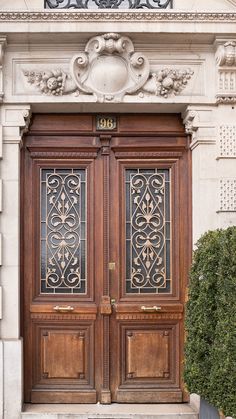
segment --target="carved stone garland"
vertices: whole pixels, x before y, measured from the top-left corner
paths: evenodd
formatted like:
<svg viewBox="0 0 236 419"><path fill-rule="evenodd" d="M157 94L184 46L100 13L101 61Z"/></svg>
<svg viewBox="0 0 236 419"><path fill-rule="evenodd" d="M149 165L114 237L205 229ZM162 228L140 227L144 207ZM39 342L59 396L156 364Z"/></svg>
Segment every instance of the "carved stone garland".
<svg viewBox="0 0 236 419"><path fill-rule="evenodd" d="M171 96L180 94L191 78L194 72L190 69L179 69L165 68L161 69L156 72L150 71L150 65L148 59L144 54L134 51L134 47L130 38L114 33L108 33L90 39L85 48L85 52L81 52L72 57L70 65L70 74L60 69L54 69L46 71L24 71L27 82L35 86L44 94L59 96L73 93L76 95L94 95L96 100L100 102L121 102L125 95L139 94L140 98L144 96L144 93L165 98Z"/></svg>

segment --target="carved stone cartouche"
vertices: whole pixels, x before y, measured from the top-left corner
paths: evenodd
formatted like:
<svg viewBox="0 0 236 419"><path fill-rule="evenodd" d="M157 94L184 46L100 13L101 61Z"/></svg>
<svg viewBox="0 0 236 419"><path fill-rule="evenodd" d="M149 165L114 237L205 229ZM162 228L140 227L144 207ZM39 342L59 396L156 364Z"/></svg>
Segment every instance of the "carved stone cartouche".
<svg viewBox="0 0 236 419"><path fill-rule="evenodd" d="M34 85L44 94L57 96L81 92L84 95L93 95L96 101L103 102L121 102L125 95L139 94L141 98L145 94L159 96L167 99L168 97L180 94L186 86L194 73L192 69L163 68L155 72L150 70L150 64L148 58L140 52L135 52L133 43L130 38L114 33L108 33L91 38L87 43L84 51L77 54L72 57L70 65L70 73L60 69L55 69L44 71L24 71L27 82Z"/></svg>

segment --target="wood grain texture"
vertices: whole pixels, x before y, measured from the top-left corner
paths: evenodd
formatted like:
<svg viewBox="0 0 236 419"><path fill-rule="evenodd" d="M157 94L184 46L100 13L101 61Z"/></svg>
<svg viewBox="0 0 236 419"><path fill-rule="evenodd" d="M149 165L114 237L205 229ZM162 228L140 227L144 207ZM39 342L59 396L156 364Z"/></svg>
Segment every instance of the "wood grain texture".
<svg viewBox="0 0 236 419"><path fill-rule="evenodd" d="M127 369L126 373L128 378L158 378L169 377L169 331L149 330L136 330L134 331L127 331L126 336L126 342L127 351L126 355Z"/></svg>
<svg viewBox="0 0 236 419"><path fill-rule="evenodd" d="M43 377L50 378L85 378L85 332L72 331L62 330L58 331L50 331L42 333L42 342L43 364L42 368L43 370Z"/></svg>
<svg viewBox="0 0 236 419"><path fill-rule="evenodd" d="M117 128L109 133L96 130L96 115L82 114L45 115L40 114L33 117L29 133L25 136L21 159L21 224L22 332L24 339L25 379L25 401L35 403L103 403L118 402L127 403L180 402L186 398L181 377L184 335L183 323L186 285L191 256L191 158L189 150L189 141L179 115L117 115ZM81 168L87 170L87 272L88 288L84 295L41 294L40 289L40 169L51 168ZM126 272L125 229L126 204L125 191L125 170L134 168L147 169L169 169L171 176L171 274L172 286L170 294L127 294L125 287ZM54 306L71 306L73 311L69 313L56 313ZM142 312L142 305L161 307L157 313ZM109 261L114 268L109 271Z"/></svg>

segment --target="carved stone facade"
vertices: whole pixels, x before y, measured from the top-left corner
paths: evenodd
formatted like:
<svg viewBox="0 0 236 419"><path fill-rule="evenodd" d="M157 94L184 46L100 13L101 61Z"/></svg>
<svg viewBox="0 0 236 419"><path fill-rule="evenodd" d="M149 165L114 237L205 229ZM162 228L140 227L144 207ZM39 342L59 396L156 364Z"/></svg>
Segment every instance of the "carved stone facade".
<svg viewBox="0 0 236 419"><path fill-rule="evenodd" d="M197 12L194 1L182 0L178 2L184 8L158 12L140 10L118 11L44 10L41 0L30 1L18 0L11 2L0 0L0 104L0 148L1 168L0 191L0 277L1 281L0 296L1 337L0 346L0 419L19 419L24 417L22 411L22 345L20 337L19 303L20 299L19 280L19 152L23 133L27 130L32 112L58 113L62 112L129 113L182 113L192 152L192 181L193 243L207 230L236 224L236 122L236 40L235 36L236 10L235 0L209 0ZM147 150L145 158L162 158L161 151L155 154ZM70 158L81 157L62 150L61 156ZM126 152L122 151L117 157L125 157ZM165 153L171 160L173 156L170 151ZM37 158L46 157L38 152Z"/></svg>
<svg viewBox="0 0 236 419"><path fill-rule="evenodd" d="M236 40L231 40L219 45L216 52L216 61L218 69L218 77L217 93L216 97L217 99L217 103L227 103L232 104L236 103Z"/></svg>
<svg viewBox="0 0 236 419"><path fill-rule="evenodd" d="M77 97L82 94L93 95L95 101L104 102L120 102L126 94L131 95L135 93L139 93L139 97L143 98L145 93L158 96L165 98L180 94L186 86L194 73L193 69L187 68L163 68L155 72L151 70L149 61L145 55L139 52L135 52L133 43L130 38L114 33L109 33L91 38L85 47L85 51L77 54L72 57L70 64L70 71L67 72L59 68L44 71L36 70L23 70L23 73L26 78L28 83L33 85L44 94L58 96L72 94ZM76 100L80 101L80 97Z"/></svg>

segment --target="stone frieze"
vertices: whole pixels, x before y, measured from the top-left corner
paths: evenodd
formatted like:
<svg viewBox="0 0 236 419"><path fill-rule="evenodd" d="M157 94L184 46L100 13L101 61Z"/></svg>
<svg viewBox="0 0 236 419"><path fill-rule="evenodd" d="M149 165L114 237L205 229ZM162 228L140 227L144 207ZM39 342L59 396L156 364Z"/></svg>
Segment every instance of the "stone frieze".
<svg viewBox="0 0 236 419"><path fill-rule="evenodd" d="M194 73L193 69L187 68L163 68L155 72L151 70L148 58L140 52L135 51L133 43L130 38L114 33L108 33L106 34L92 37L85 46L85 50L73 56L71 60L69 72L59 68L55 69L41 70L24 70L23 72L28 83L34 86L43 94L58 96L72 94L77 96L81 94L86 95L94 95L95 101L102 102L121 102L125 95L129 95L138 94L141 99L145 95L150 95L159 96L166 99L172 96L180 94L186 86Z"/></svg>

